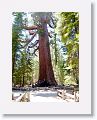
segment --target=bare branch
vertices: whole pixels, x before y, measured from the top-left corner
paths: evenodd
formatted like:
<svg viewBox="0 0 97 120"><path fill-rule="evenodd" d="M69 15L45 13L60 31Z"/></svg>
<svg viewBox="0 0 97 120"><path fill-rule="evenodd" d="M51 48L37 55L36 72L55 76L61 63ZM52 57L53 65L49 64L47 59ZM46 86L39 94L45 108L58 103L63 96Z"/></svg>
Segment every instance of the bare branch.
<svg viewBox="0 0 97 120"><path fill-rule="evenodd" d="M24 47L26 47L33 39L36 35L36 33L34 33L32 37L31 36L31 40L30 38L29 40L25 45Z"/></svg>
<svg viewBox="0 0 97 120"><path fill-rule="evenodd" d="M36 52L39 48L39 45L34 51L32 54L32 55L36 55L37 57Z"/></svg>
<svg viewBox="0 0 97 120"><path fill-rule="evenodd" d="M54 26L55 24L54 19L51 17L51 19Z"/></svg>
<svg viewBox="0 0 97 120"><path fill-rule="evenodd" d="M56 26L55 21L51 16L51 23L47 24L52 28L55 28ZM51 26L51 24L52 24L52 25Z"/></svg>
<svg viewBox="0 0 97 120"><path fill-rule="evenodd" d="M30 46L27 47L30 48L31 48L36 46L39 42L39 40L37 40Z"/></svg>
<svg viewBox="0 0 97 120"><path fill-rule="evenodd" d="M30 43L32 41L35 36L36 36L37 32L35 33L34 33L30 40Z"/></svg>
<svg viewBox="0 0 97 120"><path fill-rule="evenodd" d="M25 48L33 39L36 35L36 33L34 33L32 37L30 38L32 39L26 39L27 43L22 47L20 48Z"/></svg>
<svg viewBox="0 0 97 120"><path fill-rule="evenodd" d="M16 40L22 43L27 43L27 40L20 39Z"/></svg>
<svg viewBox="0 0 97 120"><path fill-rule="evenodd" d="M48 35L51 39L52 37L50 33L49 32Z"/></svg>
<svg viewBox="0 0 97 120"><path fill-rule="evenodd" d="M49 27L54 28L49 22L48 26L49 24Z"/></svg>

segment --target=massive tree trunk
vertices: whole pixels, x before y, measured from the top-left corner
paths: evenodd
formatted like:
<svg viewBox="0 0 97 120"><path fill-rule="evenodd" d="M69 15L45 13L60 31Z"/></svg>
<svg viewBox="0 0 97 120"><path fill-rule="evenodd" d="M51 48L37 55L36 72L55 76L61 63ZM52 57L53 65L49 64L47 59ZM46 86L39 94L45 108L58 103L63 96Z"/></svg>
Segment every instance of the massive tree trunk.
<svg viewBox="0 0 97 120"><path fill-rule="evenodd" d="M55 81L53 69L51 59L50 48L49 43L48 32L47 28L47 24L46 22L42 22L41 28L42 26L43 33L40 33L39 36L39 76L38 85L41 86L46 86L44 85L51 86L56 86L57 84L57 82Z"/></svg>

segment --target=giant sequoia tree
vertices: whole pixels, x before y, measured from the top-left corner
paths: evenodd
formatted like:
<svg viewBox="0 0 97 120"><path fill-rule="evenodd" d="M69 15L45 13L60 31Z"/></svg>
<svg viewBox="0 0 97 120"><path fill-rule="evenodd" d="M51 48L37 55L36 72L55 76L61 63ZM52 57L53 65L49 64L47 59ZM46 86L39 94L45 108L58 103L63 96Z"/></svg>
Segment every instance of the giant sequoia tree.
<svg viewBox="0 0 97 120"><path fill-rule="evenodd" d="M58 84L68 84L79 83L79 14L76 12L63 12L59 13L45 12L38 12L34 13L30 12L31 13L15 12L17 13L13 13L14 17L12 33L12 61L13 59L12 66L12 76L14 85L17 85L24 86L28 83L35 84L36 82L36 86L55 86ZM37 69L39 66L39 70Z"/></svg>
<svg viewBox="0 0 97 120"><path fill-rule="evenodd" d="M53 86L57 85L57 82L55 80L52 64L51 59L50 49L49 42L49 37L51 37L49 32L48 31L47 25L50 25L48 26L53 28L55 25L55 24L52 13L48 13L50 12L46 13L36 13L32 14L32 15L34 21L34 25L30 26L24 25L23 26L24 29L29 30L29 33L31 37L31 39L27 39L26 42L25 46L29 46L27 47L30 48L36 46L39 42L39 46L37 46L37 47L34 51L34 55L35 53L39 48L39 78L37 84L39 86L45 86L45 85L49 86ZM34 40L33 39L36 35L37 33L38 35L39 40L35 41L36 42L32 44L34 45L29 45L30 42Z"/></svg>

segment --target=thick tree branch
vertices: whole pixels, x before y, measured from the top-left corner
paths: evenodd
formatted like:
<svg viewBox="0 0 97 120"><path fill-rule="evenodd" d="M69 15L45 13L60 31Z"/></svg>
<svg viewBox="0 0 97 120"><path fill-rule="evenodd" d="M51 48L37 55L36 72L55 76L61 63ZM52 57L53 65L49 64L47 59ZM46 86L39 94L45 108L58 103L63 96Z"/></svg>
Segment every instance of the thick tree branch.
<svg viewBox="0 0 97 120"><path fill-rule="evenodd" d="M30 30L34 30L38 28L37 26L28 26L30 27L27 26L23 26L23 29Z"/></svg>
<svg viewBox="0 0 97 120"><path fill-rule="evenodd" d="M36 32L34 32L30 30L29 29L29 34L32 35L35 33Z"/></svg>

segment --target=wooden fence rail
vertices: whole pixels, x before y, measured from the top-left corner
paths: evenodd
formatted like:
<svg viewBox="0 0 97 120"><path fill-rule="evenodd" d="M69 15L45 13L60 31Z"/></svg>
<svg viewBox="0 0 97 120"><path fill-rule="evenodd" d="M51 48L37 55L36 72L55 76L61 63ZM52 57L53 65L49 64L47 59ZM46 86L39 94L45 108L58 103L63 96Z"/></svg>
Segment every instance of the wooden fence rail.
<svg viewBox="0 0 97 120"><path fill-rule="evenodd" d="M65 100L65 99L73 99L75 102L78 102L79 101L79 94L78 94L78 91L76 91L75 88L74 91L71 91L72 92L72 94L71 93L67 93L67 91L66 90L57 90L57 94L60 97ZM70 91L70 90L69 90Z"/></svg>
<svg viewBox="0 0 97 120"><path fill-rule="evenodd" d="M19 102L29 102L30 100L30 92L26 92L22 94L14 101Z"/></svg>

